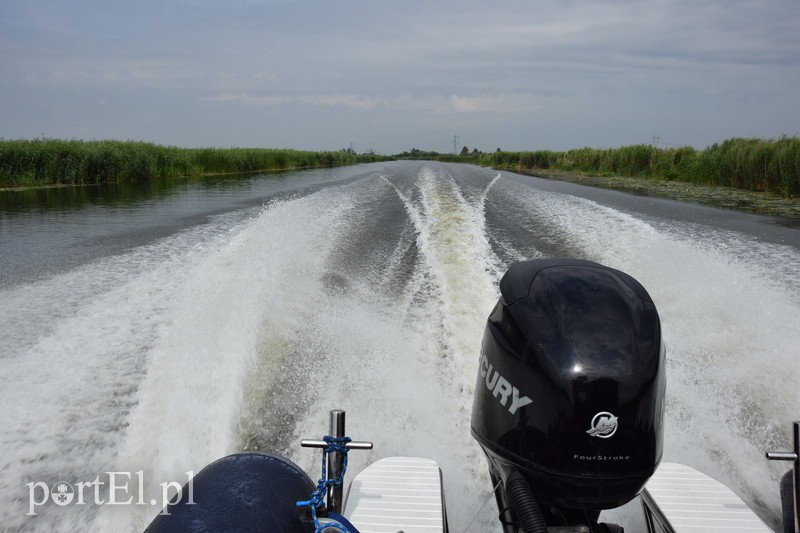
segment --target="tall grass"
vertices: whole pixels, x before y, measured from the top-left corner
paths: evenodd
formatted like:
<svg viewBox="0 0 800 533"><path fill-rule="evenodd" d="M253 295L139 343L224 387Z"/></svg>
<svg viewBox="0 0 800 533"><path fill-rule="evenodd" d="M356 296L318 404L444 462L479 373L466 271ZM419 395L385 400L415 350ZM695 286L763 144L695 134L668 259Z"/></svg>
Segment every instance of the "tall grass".
<svg viewBox="0 0 800 533"><path fill-rule="evenodd" d="M0 140L0 187L116 182L195 175L202 175L335 166L382 160L379 156L354 154L348 151L328 152L314 152L289 150L232 148L228 149L210 148L195 149L156 145L151 143L127 141L93 141L37 139L33 140Z"/></svg>
<svg viewBox="0 0 800 533"><path fill-rule="evenodd" d="M562 152L545 151L484 153L472 158L473 162L484 165L521 170L543 170L550 169L591 173L668 179L701 184L723 185L756 191L768 191L787 197L800 197L800 138L786 136L773 140L750 138L733 138L699 151L689 147L661 149L650 145L637 145L611 149L580 148Z"/></svg>

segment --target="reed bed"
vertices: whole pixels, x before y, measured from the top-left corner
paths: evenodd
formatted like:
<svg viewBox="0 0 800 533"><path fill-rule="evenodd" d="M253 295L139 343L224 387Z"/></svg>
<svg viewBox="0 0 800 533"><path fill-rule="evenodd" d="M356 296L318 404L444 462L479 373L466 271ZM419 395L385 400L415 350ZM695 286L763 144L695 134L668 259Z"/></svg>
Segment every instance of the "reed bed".
<svg viewBox="0 0 800 533"><path fill-rule="evenodd" d="M601 175L613 175L665 179L701 184L721 185L754 191L767 191L787 197L800 197L800 138L786 136L773 140L753 138L733 138L700 150L689 147L675 148L660 148L648 145L637 145L611 149L580 148L562 152L546 151L485 153L460 158L479 164L503 168L525 170L549 169Z"/></svg>
<svg viewBox="0 0 800 533"><path fill-rule="evenodd" d="M175 177L337 166L382 160L378 155L358 155L346 150L335 152L315 152L278 149L238 148L185 148L130 141L90 141L45 139L23 140L0 140L0 187L25 187L58 184L76 184L131 181Z"/></svg>

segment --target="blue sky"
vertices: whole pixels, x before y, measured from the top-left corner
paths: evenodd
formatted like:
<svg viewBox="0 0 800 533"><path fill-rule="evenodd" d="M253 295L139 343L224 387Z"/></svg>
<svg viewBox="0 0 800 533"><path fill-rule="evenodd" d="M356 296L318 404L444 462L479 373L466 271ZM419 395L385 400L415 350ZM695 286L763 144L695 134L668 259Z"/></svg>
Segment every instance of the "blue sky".
<svg viewBox="0 0 800 533"><path fill-rule="evenodd" d="M334 150L352 145L359 151L394 153L410 148L450 151L456 134L460 145L486 150L564 149L581 146L608 147L649 142L658 135L660 146L689 145L700 147L735 136L775 137L800 133L800 2L796 0L610 0L444 1L158 0L31 0L0 3L0 138L136 139L181 146L236 146Z"/></svg>

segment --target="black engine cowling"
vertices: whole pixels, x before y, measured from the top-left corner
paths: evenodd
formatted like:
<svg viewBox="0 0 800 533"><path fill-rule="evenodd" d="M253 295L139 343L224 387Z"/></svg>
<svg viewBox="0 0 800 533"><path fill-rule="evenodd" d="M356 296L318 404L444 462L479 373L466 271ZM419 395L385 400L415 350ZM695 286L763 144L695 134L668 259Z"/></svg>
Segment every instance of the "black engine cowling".
<svg viewBox="0 0 800 533"><path fill-rule="evenodd" d="M501 297L486 323L472 413L472 433L485 450L493 477L505 479L513 470L523 474L540 503L564 509L600 510L620 506L637 496L661 460L665 386L664 364L665 356L658 313L648 293L633 277L616 270L588 261L554 260L525 261L511 266L500 282Z"/></svg>

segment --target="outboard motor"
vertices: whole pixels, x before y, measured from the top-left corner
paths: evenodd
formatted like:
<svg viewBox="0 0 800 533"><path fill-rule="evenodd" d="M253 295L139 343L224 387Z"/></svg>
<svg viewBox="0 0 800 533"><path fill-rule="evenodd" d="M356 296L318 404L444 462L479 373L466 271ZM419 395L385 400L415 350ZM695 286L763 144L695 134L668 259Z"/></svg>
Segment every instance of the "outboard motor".
<svg viewBox="0 0 800 533"><path fill-rule="evenodd" d="M506 532L538 533L550 526L576 526L575 531L621 531L617 526L597 523L600 511L623 505L638 495L657 467L662 457L662 429L665 399L664 351L658 314L650 296L637 281L625 273L588 261L547 259L512 264L500 282L501 297L488 319L484 335L472 414L472 432L487 455L501 518Z"/></svg>

